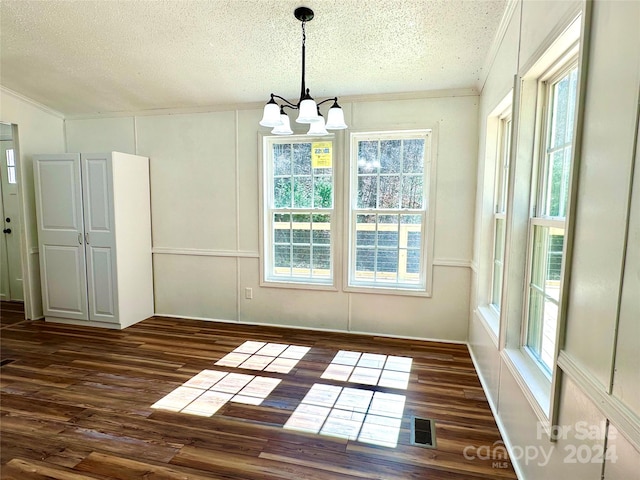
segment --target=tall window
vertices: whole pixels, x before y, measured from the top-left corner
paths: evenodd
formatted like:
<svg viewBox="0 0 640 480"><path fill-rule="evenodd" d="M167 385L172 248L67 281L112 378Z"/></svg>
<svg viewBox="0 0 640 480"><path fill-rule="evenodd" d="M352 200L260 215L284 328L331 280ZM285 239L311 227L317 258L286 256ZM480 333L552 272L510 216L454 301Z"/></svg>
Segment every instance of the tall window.
<svg viewBox="0 0 640 480"><path fill-rule="evenodd" d="M349 266L349 287L382 287L399 289L426 290L426 237L430 159L430 130L419 131L384 133L353 133L351 138L350 239Z"/></svg>
<svg viewBox="0 0 640 480"><path fill-rule="evenodd" d="M308 137L284 138L264 137L265 166L264 185L265 196L264 223L264 281L300 283L333 284L332 252L332 227L334 220L334 185L332 157L333 142L329 140L317 142Z"/></svg>
<svg viewBox="0 0 640 480"><path fill-rule="evenodd" d="M492 267L492 282L490 303L495 310L499 313L501 306L501 297L503 281L503 272L505 248L505 229L507 202L509 167L511 132L512 119L510 113L511 107L508 112L500 118L499 133L498 141L499 145L496 168L494 199L494 243Z"/></svg>
<svg viewBox="0 0 640 480"><path fill-rule="evenodd" d="M541 151L529 227L529 253L525 342L526 348L542 366L544 371L551 373L553 366L561 286L565 227L569 191L569 184L576 104L577 82L577 66L574 62L541 84L541 92L546 100Z"/></svg>

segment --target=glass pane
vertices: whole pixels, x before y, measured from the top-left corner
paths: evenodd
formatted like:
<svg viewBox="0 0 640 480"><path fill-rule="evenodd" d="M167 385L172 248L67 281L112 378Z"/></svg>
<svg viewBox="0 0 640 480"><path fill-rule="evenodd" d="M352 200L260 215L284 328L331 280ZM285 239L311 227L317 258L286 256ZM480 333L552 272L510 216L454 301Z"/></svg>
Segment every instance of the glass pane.
<svg viewBox="0 0 640 480"><path fill-rule="evenodd" d="M311 175L311 143L297 143L293 145L293 155L294 171L294 175Z"/></svg>
<svg viewBox="0 0 640 480"><path fill-rule="evenodd" d="M406 273L420 274L421 264L421 257L419 249L408 249L407 252L407 256Z"/></svg>
<svg viewBox="0 0 640 480"><path fill-rule="evenodd" d="M505 231L505 220L498 217L495 221L495 227L494 250L494 261L504 261L504 253Z"/></svg>
<svg viewBox="0 0 640 480"><path fill-rule="evenodd" d="M357 215L356 224L356 246L369 246L373 247L375 245L376 225L376 215Z"/></svg>
<svg viewBox="0 0 640 480"><path fill-rule="evenodd" d="M501 304L501 299L503 280L503 266L501 262L495 261L493 267L493 271L492 294L491 303L496 307L499 312Z"/></svg>
<svg viewBox="0 0 640 480"><path fill-rule="evenodd" d="M540 359L550 373L552 370L555 346L558 312L558 306L555 302L545 299L544 306L542 330L540 350Z"/></svg>
<svg viewBox="0 0 640 480"><path fill-rule="evenodd" d="M378 157L378 141L358 141L358 173L361 174L365 173L368 174L376 172L380 164Z"/></svg>
<svg viewBox="0 0 640 480"><path fill-rule="evenodd" d="M393 173L400 173L401 155L401 140L385 140L380 142L380 174Z"/></svg>
<svg viewBox="0 0 640 480"><path fill-rule="evenodd" d="M534 228L534 233L532 257L531 272L531 284L536 286L539 290L544 291L545 268L547 252L547 228L536 226Z"/></svg>
<svg viewBox="0 0 640 480"><path fill-rule="evenodd" d="M377 176L358 176L358 208L376 208L377 202Z"/></svg>
<svg viewBox="0 0 640 480"><path fill-rule="evenodd" d="M529 309L528 314L527 345L536 356L539 357L541 350L541 340L544 297L537 289L529 288Z"/></svg>
<svg viewBox="0 0 640 480"><path fill-rule="evenodd" d="M310 268L311 268L310 247L309 245L294 245L292 249L293 260L292 258L293 273L292 271L293 276L300 276L309 277L311 273Z"/></svg>
<svg viewBox="0 0 640 480"><path fill-rule="evenodd" d="M14 150L12 149L8 149L6 150L6 154L7 166L10 167L15 167L15 161Z"/></svg>
<svg viewBox="0 0 640 480"><path fill-rule="evenodd" d="M312 242L314 245L323 244L330 244L330 239L331 239L329 227L329 223L324 224L320 224L314 223L313 226L314 229L312 235Z"/></svg>
<svg viewBox="0 0 640 480"><path fill-rule="evenodd" d="M291 241L291 233L290 214L274 214L273 227L274 225L274 243L284 243L289 244Z"/></svg>
<svg viewBox="0 0 640 480"><path fill-rule="evenodd" d="M360 279L373 280L374 278L373 273L375 269L375 250L371 248L356 248L356 278Z"/></svg>
<svg viewBox="0 0 640 480"><path fill-rule="evenodd" d="M413 139L411 140L404 140L403 143L404 152L403 159L403 173L423 173L424 165L424 139Z"/></svg>
<svg viewBox="0 0 640 480"><path fill-rule="evenodd" d="M11 184L17 184L16 171L16 167L12 166L8 167L7 166L8 178L8 183Z"/></svg>
<svg viewBox="0 0 640 480"><path fill-rule="evenodd" d="M547 268L546 275L545 294L559 302L559 297L563 257L564 229L550 229L548 250L547 255Z"/></svg>
<svg viewBox="0 0 640 480"><path fill-rule="evenodd" d="M400 177L395 175L393 176L380 176L379 203L379 208L390 209L399 207Z"/></svg>
<svg viewBox="0 0 640 480"><path fill-rule="evenodd" d="M564 149L553 152L549 159L549 163L547 177L547 190L546 194L547 202L547 209L545 215L557 217L561 216L561 208L566 202L566 193L568 193L563 184L563 174L565 167L565 150Z"/></svg>
<svg viewBox="0 0 640 480"><path fill-rule="evenodd" d="M563 145L567 139L568 117L569 85L570 83L568 75L554 85L553 90L552 130L551 139L551 146L552 148L558 145Z"/></svg>
<svg viewBox="0 0 640 480"><path fill-rule="evenodd" d="M422 244L422 232L418 229L420 229L420 225L416 226L412 225L408 228L403 225L403 231L407 231L407 247L420 248ZM418 228L417 232L412 230Z"/></svg>
<svg viewBox="0 0 640 480"><path fill-rule="evenodd" d="M294 179L294 208L307 208L312 206L312 180L310 176L295 176Z"/></svg>
<svg viewBox="0 0 640 480"><path fill-rule="evenodd" d="M274 204L275 208L286 208L291 207L291 177L284 177L280 178L276 178L274 181Z"/></svg>
<svg viewBox="0 0 640 480"><path fill-rule="evenodd" d="M313 253L313 264L314 272L314 276L318 276L329 275L330 265L330 248L322 246L314 246ZM326 271L324 272L315 271L318 269Z"/></svg>
<svg viewBox="0 0 640 480"><path fill-rule="evenodd" d="M375 246L375 225L370 227L374 227L366 231L362 230L360 225L358 225L356 233L356 246Z"/></svg>
<svg viewBox="0 0 640 480"><path fill-rule="evenodd" d="M291 249L289 245L276 245L274 249L274 263L275 267L287 267L287 275L289 272L289 268L291 265Z"/></svg>
<svg viewBox="0 0 640 480"><path fill-rule="evenodd" d="M392 231L389 230L387 225L380 225L378 233L378 247L398 247L398 236L397 225L392 225L396 229ZM380 227L384 227L381 232Z"/></svg>
<svg viewBox="0 0 640 480"><path fill-rule="evenodd" d="M273 147L274 171L274 175L291 175L291 144L274 144Z"/></svg>
<svg viewBox="0 0 640 480"><path fill-rule="evenodd" d="M381 281L396 281L398 268L398 251L395 249L378 249L376 256L376 280Z"/></svg>
<svg viewBox="0 0 640 480"><path fill-rule="evenodd" d="M300 243L306 244L310 244L311 226L310 220L311 216L308 214L295 214L293 220L293 226L292 235L293 243L299 244Z"/></svg>
<svg viewBox="0 0 640 480"><path fill-rule="evenodd" d="M423 204L423 178L421 174L420 176L405 176L403 179L402 208L421 209Z"/></svg>
<svg viewBox="0 0 640 480"><path fill-rule="evenodd" d="M314 208L332 208L332 176L314 176Z"/></svg>

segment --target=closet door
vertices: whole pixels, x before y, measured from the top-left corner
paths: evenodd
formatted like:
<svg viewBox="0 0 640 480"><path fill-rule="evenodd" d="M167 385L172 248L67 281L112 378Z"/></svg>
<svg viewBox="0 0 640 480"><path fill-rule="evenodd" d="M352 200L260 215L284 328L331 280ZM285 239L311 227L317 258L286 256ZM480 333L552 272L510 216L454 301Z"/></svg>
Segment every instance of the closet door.
<svg viewBox="0 0 640 480"><path fill-rule="evenodd" d="M84 216L88 288L89 320L104 322L118 322L117 304L116 253L113 207L113 179L111 154L82 154Z"/></svg>
<svg viewBox="0 0 640 480"><path fill-rule="evenodd" d="M81 183L80 158L79 154L61 154L57 155L34 155L34 175L36 195L37 222L39 243L39 254L44 315L50 317L61 317L82 320L88 320L87 301L87 290L83 219L83 207Z"/></svg>

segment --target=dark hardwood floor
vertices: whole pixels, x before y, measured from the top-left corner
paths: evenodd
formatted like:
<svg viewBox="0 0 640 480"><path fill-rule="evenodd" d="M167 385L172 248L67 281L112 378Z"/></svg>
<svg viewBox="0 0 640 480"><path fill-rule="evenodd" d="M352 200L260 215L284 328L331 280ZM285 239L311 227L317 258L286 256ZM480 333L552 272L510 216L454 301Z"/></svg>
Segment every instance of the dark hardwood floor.
<svg viewBox="0 0 640 480"><path fill-rule="evenodd" d="M121 331L53 324L40 321L23 321L23 313L14 303L0 305L2 361L0 381L1 471L2 479L147 479L240 479L244 480L307 479L455 479L468 480L517 478L508 459L500 458L500 436L465 346L388 338L184 320L155 317ZM283 428L315 384L331 385L333 389L356 389L374 397L386 393L405 397L396 447L376 445L364 439L349 439ZM210 417L150 407L203 370L267 377L281 380L259 406L227 401ZM361 384L320 378L339 350L412 358L408 388ZM259 371L214 364L247 340L311 347L289 373ZM436 427L436 449L411 445L411 425L413 416L434 419ZM476 453L479 446L485 448L480 452L497 454L496 458L464 458Z"/></svg>

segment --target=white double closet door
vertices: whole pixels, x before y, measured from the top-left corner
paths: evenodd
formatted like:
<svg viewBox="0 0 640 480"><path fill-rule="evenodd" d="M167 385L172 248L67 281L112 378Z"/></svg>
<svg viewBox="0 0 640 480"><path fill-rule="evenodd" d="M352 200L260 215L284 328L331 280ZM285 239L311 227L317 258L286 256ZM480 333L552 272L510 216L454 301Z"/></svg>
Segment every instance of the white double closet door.
<svg viewBox="0 0 640 480"><path fill-rule="evenodd" d="M34 162L41 276L44 316L98 322L118 322L116 243L114 211L112 159L110 155L60 154L35 156Z"/></svg>

